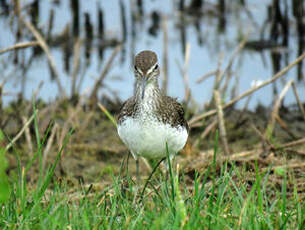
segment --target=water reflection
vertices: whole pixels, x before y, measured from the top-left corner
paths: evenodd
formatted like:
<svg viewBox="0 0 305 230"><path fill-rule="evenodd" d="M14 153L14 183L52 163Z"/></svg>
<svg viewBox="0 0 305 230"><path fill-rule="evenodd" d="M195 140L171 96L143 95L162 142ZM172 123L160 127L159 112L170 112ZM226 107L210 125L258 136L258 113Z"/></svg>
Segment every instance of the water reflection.
<svg viewBox="0 0 305 230"><path fill-rule="evenodd" d="M180 74L176 63L183 63L187 43L191 44L191 57L189 70L191 89L198 101L207 100L207 93L201 93L202 89L195 82L195 78L217 67L217 61L220 52L230 53L245 36L247 29L251 27L256 29L250 35L245 47L252 56L254 52L260 55L267 68L254 71L267 77L277 72L285 66L292 60L304 52L305 32L304 1L300 0L289 1L285 0L264 1L260 3L248 0L232 1L219 0L213 1L194 0L190 1L179 0L175 3L170 1L144 1L140 0L96 1L83 1L79 0L63 1L58 0L10 1L4 0L0 1L2 25L11 25L3 32L8 35L8 40L0 39L2 48L14 43L27 40L35 40L32 35L21 23L21 16L25 20L30 20L46 41L51 50L56 62L60 77L70 95L75 95L86 88L91 87L94 82L92 75L99 75L115 46L121 45L119 64L114 65L111 75L123 77L123 82L105 80L106 87L121 91L123 99L130 95L132 84L128 83L128 87L122 88L130 79L131 74L132 58L137 51L146 48L160 51L160 57L167 55L161 59L166 67L165 73L168 77L169 83L163 84L165 88L169 85L169 93L182 98L183 90L182 78L178 81ZM35 87L32 78L36 82L45 81L44 85L53 84L46 94L56 95L56 83L48 83L45 74L45 66L37 64L46 57L39 46L29 49L16 51L6 55L2 55L1 59L14 64L22 80L7 87L11 89L20 84L22 96L29 96ZM236 79L224 87L238 88L235 83L240 82L240 92L248 88L251 81L239 80L237 75L227 80ZM253 67L252 57L237 64L243 64L244 72L238 73L239 77ZM303 62L297 66L296 78L301 82L304 78ZM168 39L163 39L164 33L162 29L163 17L168 21ZM54 70L48 65L50 79L54 80ZM278 90L274 84L272 93L277 94ZM165 41L168 42L168 49L163 49ZM208 87L212 88L211 82L207 81ZM266 54L271 58L266 60ZM226 60L230 55L224 55ZM272 73L267 69L272 67Z"/></svg>

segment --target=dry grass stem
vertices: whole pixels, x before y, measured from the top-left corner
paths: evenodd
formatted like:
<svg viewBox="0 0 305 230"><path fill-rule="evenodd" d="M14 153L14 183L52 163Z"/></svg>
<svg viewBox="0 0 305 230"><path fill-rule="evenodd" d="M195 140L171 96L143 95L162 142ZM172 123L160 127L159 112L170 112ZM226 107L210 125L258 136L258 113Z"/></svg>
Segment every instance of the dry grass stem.
<svg viewBox="0 0 305 230"><path fill-rule="evenodd" d="M43 153L42 166L43 170L45 167L48 154L49 153L51 148L54 141L54 136L55 138L56 131L58 127L57 123L56 122L52 128L51 133L49 138L45 149Z"/></svg>
<svg viewBox="0 0 305 230"><path fill-rule="evenodd" d="M304 155L305 153L299 150L293 150L290 148L300 145L305 145L305 138L303 138L296 141L289 142L281 145L274 146L270 144L270 148L264 150L264 147L257 147L252 150L249 150L243 151L229 155L221 156L217 159L219 162L228 161L252 161L254 160L261 159L261 153L266 151L270 152L271 151L283 150L283 149L294 152L300 155ZM196 169L200 170L198 169L204 168L209 164L210 160L214 155L214 151L215 150L211 149L203 152L200 152L195 162L193 158L191 158L188 164L186 164L186 171ZM258 133L260 137L264 138L263 133L262 135L260 131L256 132ZM268 140L264 139L269 144L270 142ZM191 165L190 168L188 165ZM278 166L273 166L276 167Z"/></svg>
<svg viewBox="0 0 305 230"><path fill-rule="evenodd" d="M98 103L98 106L101 110L108 118L115 126L116 127L117 127L117 123L113 116L111 114L102 104Z"/></svg>
<svg viewBox="0 0 305 230"><path fill-rule="evenodd" d="M301 55L287 66L274 75L273 77L268 80L265 81L261 84L256 86L245 92L233 99L223 106L223 109L226 108L230 107L243 98L253 93L259 89L271 83L272 83L286 73L292 68L299 63L305 58L305 53L304 53ZM212 110L208 111L210 112L203 113L192 118L189 122L190 125L205 118L215 114L217 113L216 109Z"/></svg>
<svg viewBox="0 0 305 230"><path fill-rule="evenodd" d="M64 124L59 138L56 139L59 140L59 149L61 148L65 137L69 130L70 123L71 124L73 124L73 121L77 115L78 115L82 108L83 101L84 101L89 89L87 89L81 96L76 106L73 111L69 114L68 118L65 122Z"/></svg>
<svg viewBox="0 0 305 230"><path fill-rule="evenodd" d="M229 86L230 81L232 78L233 74L231 70L232 69L228 70L226 76L225 81L222 88L220 90L221 94L226 94L226 92ZM237 85L234 85L234 87L237 87Z"/></svg>
<svg viewBox="0 0 305 230"><path fill-rule="evenodd" d="M237 160L243 158L256 156L260 156L259 155L261 151L259 150L252 150L248 151L244 151L236 153L226 157L224 157L225 160L230 161Z"/></svg>
<svg viewBox="0 0 305 230"><path fill-rule="evenodd" d="M305 151L297 150L289 148L288 148L286 149L285 150L285 151L290 152L303 156L305 156Z"/></svg>
<svg viewBox="0 0 305 230"><path fill-rule="evenodd" d="M217 70L215 70L210 72L209 72L205 74L201 77L196 80L197 85L198 84L202 82L208 78L217 74Z"/></svg>
<svg viewBox="0 0 305 230"><path fill-rule="evenodd" d="M227 161L228 162L234 161L243 160L243 161L248 160L248 161L258 159L261 153L261 148L256 148L258 149L243 151L229 155L223 155L218 157L217 160L219 162ZM185 170L187 173L189 170L193 170L195 169L199 170L207 167L207 166L211 161L211 157L212 159L214 155L214 151L215 150L211 149L203 152L200 152L198 157L197 157L194 162L194 158L191 158L188 164L186 165Z"/></svg>
<svg viewBox="0 0 305 230"><path fill-rule="evenodd" d="M183 70L183 76L182 74L183 80L185 91L185 99L184 99L186 103L189 101L190 97L189 79L188 75L188 71L190 55L190 43L187 43L186 46L185 56Z"/></svg>
<svg viewBox="0 0 305 230"><path fill-rule="evenodd" d="M239 116L237 120L237 121L241 121L243 116L248 109L249 104L252 98L252 94L251 96L250 94L246 101L242 109L242 111Z"/></svg>
<svg viewBox="0 0 305 230"><path fill-rule="evenodd" d="M229 60L228 64L224 70L220 77L220 82L222 81L224 77L231 69L234 61L237 56L241 51L244 47L248 39L248 37L250 33L250 31L249 30L246 34L246 35L243 39L235 49L233 52L233 53Z"/></svg>
<svg viewBox="0 0 305 230"><path fill-rule="evenodd" d="M285 144L280 145L282 146L277 147L277 149L286 148L295 146L305 144L305 138L303 138L298 140L290 142L289 142Z"/></svg>
<svg viewBox="0 0 305 230"><path fill-rule="evenodd" d="M35 98L36 99L38 94L39 94L40 91L44 83L45 82L41 81L38 86L37 88L33 93L33 98Z"/></svg>
<svg viewBox="0 0 305 230"><path fill-rule="evenodd" d="M211 131L212 130L215 128L218 122L217 118L216 120L215 118L205 129L200 136L201 137L194 142L193 147L194 148L198 145L200 141L204 140L206 137ZM202 124L199 125L202 126Z"/></svg>
<svg viewBox="0 0 305 230"><path fill-rule="evenodd" d="M255 159L260 156L261 150L262 149L254 149L252 150L243 151L227 156L222 156L220 159L220 160L225 161L230 161L244 159ZM210 157L213 157L214 153L212 151Z"/></svg>
<svg viewBox="0 0 305 230"><path fill-rule="evenodd" d="M162 57L163 62L162 67L163 73L162 90L165 93L163 94L167 94L168 82L168 34L167 21L167 17L163 15L162 20L163 40L163 59Z"/></svg>
<svg viewBox="0 0 305 230"><path fill-rule="evenodd" d="M203 123L199 121L199 122L194 123L190 124L191 123L188 124L190 128L195 128L202 127L202 125Z"/></svg>
<svg viewBox="0 0 305 230"><path fill-rule="evenodd" d="M27 122L27 120L25 116L20 117L22 118L23 125L26 127L25 130L25 135L28 148L28 153L30 160L33 156L33 150L32 139L30 133L29 127L27 126L25 126Z"/></svg>
<svg viewBox="0 0 305 230"><path fill-rule="evenodd" d="M303 106L298 95L298 94L295 82L293 80L292 85L293 91L297 101L298 106L303 116L305 122L305 111Z"/></svg>
<svg viewBox="0 0 305 230"><path fill-rule="evenodd" d="M28 121L26 121L24 125L20 131L13 139L6 147L6 151L10 149L13 145L21 136L25 131L28 126L30 125L33 120L35 116L35 113L39 112L38 111L37 109L33 114Z"/></svg>
<svg viewBox="0 0 305 230"><path fill-rule="evenodd" d="M72 122L76 116L77 116L80 111L82 107L81 106L81 101L80 99L75 109L70 114L68 118L65 122L63 126L59 140L59 150L62 147L64 139L67 134L69 130L70 124L73 124L73 122Z"/></svg>
<svg viewBox="0 0 305 230"><path fill-rule="evenodd" d="M258 130L254 124L251 124L251 127L254 131L260 138L263 144L263 147L264 151L267 151L271 149L274 149L274 147L272 143L262 134L260 130ZM266 148L268 144L268 149L266 149Z"/></svg>
<svg viewBox="0 0 305 230"><path fill-rule="evenodd" d="M0 50L0 54L1 54L14 50L21 49L25 48L39 45L39 42L35 41L30 41L32 42L24 42L18 43L5 49Z"/></svg>
<svg viewBox="0 0 305 230"><path fill-rule="evenodd" d="M61 97L65 97L66 95L65 91L61 84L58 71L57 71L54 59L52 56L48 46L45 40L30 21L26 21L22 19L22 20L25 25L32 33L39 43L40 46L45 53L46 55L51 68L54 74L56 82L58 87L59 93Z"/></svg>
<svg viewBox="0 0 305 230"><path fill-rule="evenodd" d="M73 53L74 51L73 63L72 80L71 96L75 95L76 93L76 88L77 74L79 73L80 67L80 51L81 45L82 43L80 38L77 38L76 42L74 44Z"/></svg>
<svg viewBox="0 0 305 230"><path fill-rule="evenodd" d="M214 83L213 90L218 90L219 88L220 82L223 75L223 73L221 69L222 64L224 57L224 53L221 53L219 58L217 66L216 75Z"/></svg>
<svg viewBox="0 0 305 230"><path fill-rule="evenodd" d="M275 120L276 115L278 115L278 112L282 101L293 81L292 80L288 81L282 90L278 98L275 103L271 114L271 118L268 124L265 135L269 138L271 137L274 129L275 123L276 118Z"/></svg>
<svg viewBox="0 0 305 230"><path fill-rule="evenodd" d="M186 103L187 104L189 102L191 94L190 96L190 92L189 83L188 71L188 67L190 55L190 45L191 44L187 43L186 48L184 60L184 63L183 68L179 63L177 59L176 58L176 62L178 66L183 80L185 94L184 92L184 100Z"/></svg>
<svg viewBox="0 0 305 230"><path fill-rule="evenodd" d="M240 82L240 75L238 73L234 73L234 76L235 82L234 82L232 87L231 90L230 95L231 93L230 99L231 99L235 98L238 94ZM223 90L227 90L223 88L222 90L225 91ZM251 96L252 95L248 96L251 97ZM244 106L247 107L247 106L248 105ZM250 100L249 98L248 100Z"/></svg>
<svg viewBox="0 0 305 230"><path fill-rule="evenodd" d="M90 122L92 117L93 117L94 113L93 111L90 111L86 116L83 123L80 124L82 125L80 125L78 130L79 130L77 133L77 135L80 135L84 133L84 131L88 126Z"/></svg>
<svg viewBox="0 0 305 230"><path fill-rule="evenodd" d="M225 93L226 90L232 77L231 69L234 61L237 56L243 48L245 46L249 33L250 32L248 32L244 39L239 43L238 47L234 50L232 55L229 60L228 64L224 70L225 71L221 71L221 67L224 56L224 54L222 53L218 62L218 66L216 72L216 77L213 89L215 90L217 89L218 90L222 81L226 76L226 80L224 84L224 85L220 91L222 94Z"/></svg>
<svg viewBox="0 0 305 230"><path fill-rule="evenodd" d="M96 81L93 88L92 92L90 96L90 100L93 106L94 103L95 105L98 90L103 81L110 69L112 65L114 59L121 49L121 46L117 46L113 51L104 68L101 74L97 80Z"/></svg>
<svg viewBox="0 0 305 230"><path fill-rule="evenodd" d="M209 124L201 135L200 138L201 140L205 139L205 137L209 134L212 129L213 131L213 128L217 125L218 121L217 119L214 119L212 123Z"/></svg>
<svg viewBox="0 0 305 230"><path fill-rule="evenodd" d="M275 119L277 122L282 128L282 129L286 131L288 135L294 139L298 138L293 134L293 133L288 127L286 123L282 120L278 114L275 114Z"/></svg>
<svg viewBox="0 0 305 230"><path fill-rule="evenodd" d="M219 91L215 90L214 93L215 104L216 106L218 118L218 123L220 134L220 138L222 142L224 150L224 153L227 155L231 154L230 153L227 140L226 133L224 118L224 116L221 103L221 99L219 93Z"/></svg>

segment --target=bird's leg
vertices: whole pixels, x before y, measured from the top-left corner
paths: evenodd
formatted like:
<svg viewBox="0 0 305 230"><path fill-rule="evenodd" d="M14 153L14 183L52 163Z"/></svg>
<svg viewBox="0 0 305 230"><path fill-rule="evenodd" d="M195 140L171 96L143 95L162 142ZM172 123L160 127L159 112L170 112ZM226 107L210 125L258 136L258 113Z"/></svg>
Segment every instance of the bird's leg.
<svg viewBox="0 0 305 230"><path fill-rule="evenodd" d="M136 180L139 185L140 180L139 173L139 157L131 151L130 152L135 160L136 162Z"/></svg>
<svg viewBox="0 0 305 230"><path fill-rule="evenodd" d="M139 158L136 158L136 180L138 184L140 183L139 170Z"/></svg>

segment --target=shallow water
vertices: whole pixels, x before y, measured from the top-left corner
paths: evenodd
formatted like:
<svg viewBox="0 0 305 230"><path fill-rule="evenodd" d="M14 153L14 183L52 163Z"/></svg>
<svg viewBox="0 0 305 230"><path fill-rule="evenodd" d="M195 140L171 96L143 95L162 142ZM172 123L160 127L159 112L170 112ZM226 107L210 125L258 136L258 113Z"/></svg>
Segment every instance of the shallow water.
<svg viewBox="0 0 305 230"><path fill-rule="evenodd" d="M200 33L193 26L194 17L185 15L185 22L186 41L190 48L190 56L188 68L189 85L195 101L201 105L209 101L212 96L212 90L214 82L214 76L197 85L196 80L203 75L216 69L219 58L223 55L223 70L227 65L230 57L244 35L249 31L249 40L259 40L261 31L267 17L267 5L271 1L259 1L252 0L247 2L247 8L252 15L253 21L249 17L246 11L239 4L232 4L227 7L225 31L219 32L219 16L204 15L199 21ZM180 101L184 99L184 88L182 76L178 64L183 67L184 57L180 34L181 32L178 25L180 21L179 11L172 1L145 1L143 7L144 13L143 22L136 22L136 39L131 38L131 16L130 1L121 1L125 7L127 31L127 37L123 47L125 54L121 51L116 58L104 84L108 87L100 89L100 94L106 94L112 97L116 94L123 100L131 96L133 92L133 81L134 81L131 55L145 49L153 50L158 54L161 68L162 68L163 42L162 21L160 21L160 28L154 37L147 32L152 24L151 15L153 11L166 15L168 27L168 65L169 81L168 94L175 97ZM248 90L257 81L263 81L271 77L274 73L270 49L258 52L253 50L244 49L234 61L232 69L234 73L230 86L238 85L238 94ZM106 39L122 37L121 15L119 1L80 1L80 36L84 38L84 13L89 12L94 29L94 37L97 38L97 4L103 9ZM57 86L55 81L50 81L50 73L45 55L42 55L35 59L32 65L26 74L25 96L29 99L42 80L44 83L40 91L39 96L48 101L54 100L58 94ZM70 1L61 1L58 6L51 1L44 0L40 1L39 26L46 33L51 7L55 11L53 34L60 34L71 20ZM81 92L90 91L96 79L101 72L112 52L113 48L106 48L103 59L98 56L97 48L98 40L94 39L89 65L84 62L84 47L81 51L81 69L84 73L84 80L81 86ZM71 90L71 73L65 72L63 59L64 53L60 46L52 46L51 52L55 60L62 84L69 95ZM22 88L21 81L22 73L19 69L4 86L4 91L11 93L3 99L5 104L12 100L16 99L17 94ZM248 106L253 109L258 102L267 105L272 104L273 94L273 89L271 85L261 89L254 94ZM290 27L289 45L287 49L281 49L281 54L287 54L288 64L297 57L297 38L295 34L295 25L291 20ZM9 28L9 20L1 17L0 26L5 29L0 38L0 49L7 47L15 43L15 37ZM0 56L1 63L2 75L0 79L8 75L13 69L19 67L13 65L11 61L6 61L12 53L8 53ZM296 79L297 72L295 67L282 78L286 81L290 79ZM305 96L304 81L297 85L300 97L304 101ZM291 89L285 98L285 103L294 103L295 99ZM209 12L215 11L215 2L204 5L203 9ZM26 59L30 57L33 49L29 48L24 52ZM278 93L283 86L283 81L277 80ZM230 98L231 88L224 97L227 102ZM282 57L280 62L282 69L286 64ZM22 1L23 6L33 1ZM239 107L244 104L245 99L238 103ZM70 65L72 70L73 58L70 58ZM289 16L293 21L293 16L289 12ZM198 44L200 39L203 44ZM26 41L30 39L22 39Z"/></svg>

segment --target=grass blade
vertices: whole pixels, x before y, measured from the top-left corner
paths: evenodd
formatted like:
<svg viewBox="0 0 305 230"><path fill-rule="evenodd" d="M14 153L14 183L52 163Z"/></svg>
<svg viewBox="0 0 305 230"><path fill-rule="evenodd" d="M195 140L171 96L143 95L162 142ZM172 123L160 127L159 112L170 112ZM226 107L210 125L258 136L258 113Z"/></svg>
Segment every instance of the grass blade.
<svg viewBox="0 0 305 230"><path fill-rule="evenodd" d="M6 170L8 166L5 156L6 151L5 148L4 139L4 135L1 129L0 130L0 203L4 203L4 202L8 201L10 193L10 188L8 180L6 173Z"/></svg>

